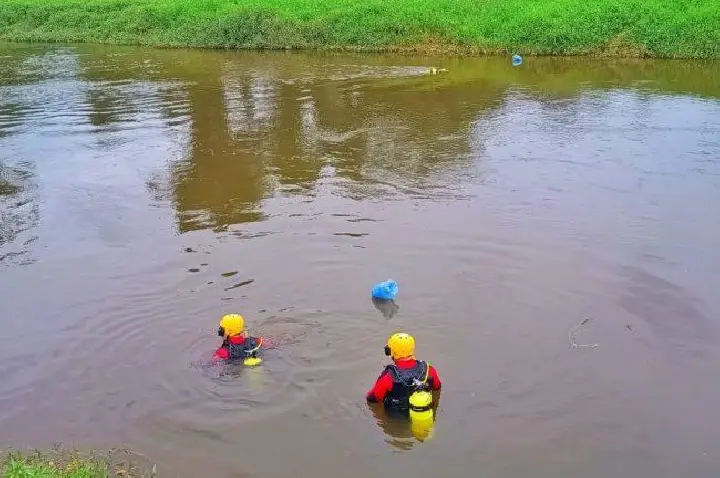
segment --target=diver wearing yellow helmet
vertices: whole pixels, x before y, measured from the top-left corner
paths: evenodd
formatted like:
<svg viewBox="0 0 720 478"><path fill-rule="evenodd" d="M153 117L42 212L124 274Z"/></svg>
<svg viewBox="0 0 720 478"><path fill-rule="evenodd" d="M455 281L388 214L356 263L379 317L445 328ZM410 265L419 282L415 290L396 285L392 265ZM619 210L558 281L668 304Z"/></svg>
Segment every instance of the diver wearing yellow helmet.
<svg viewBox="0 0 720 478"><path fill-rule="evenodd" d="M247 365L258 365L261 361L263 341L262 337L250 337L244 330L244 318L238 314L226 314L220 321L218 331L218 335L223 338L223 342L214 355L215 360L242 360Z"/></svg>
<svg viewBox="0 0 720 478"><path fill-rule="evenodd" d="M415 351L415 339L407 333L396 333L389 337L385 349L385 354L392 357L393 362L384 369L373 388L367 393L366 397L369 402L382 402L389 411L405 411L423 408L428 408L432 405L428 400L429 390L440 390L441 382L435 368L426 362L417 360L414 355Z"/></svg>

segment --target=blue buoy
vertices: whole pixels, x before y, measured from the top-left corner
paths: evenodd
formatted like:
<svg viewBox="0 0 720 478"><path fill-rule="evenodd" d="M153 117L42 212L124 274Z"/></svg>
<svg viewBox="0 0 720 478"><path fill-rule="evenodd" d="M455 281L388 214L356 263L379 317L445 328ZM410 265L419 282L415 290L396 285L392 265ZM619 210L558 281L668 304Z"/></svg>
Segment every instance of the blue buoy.
<svg viewBox="0 0 720 478"><path fill-rule="evenodd" d="M518 66L522 64L522 57L519 55L515 54L512 58L512 65L514 66Z"/></svg>
<svg viewBox="0 0 720 478"><path fill-rule="evenodd" d="M394 300L396 296L398 291L398 287L397 283L393 280L387 280L377 284L373 287L372 292L372 297L377 299Z"/></svg>

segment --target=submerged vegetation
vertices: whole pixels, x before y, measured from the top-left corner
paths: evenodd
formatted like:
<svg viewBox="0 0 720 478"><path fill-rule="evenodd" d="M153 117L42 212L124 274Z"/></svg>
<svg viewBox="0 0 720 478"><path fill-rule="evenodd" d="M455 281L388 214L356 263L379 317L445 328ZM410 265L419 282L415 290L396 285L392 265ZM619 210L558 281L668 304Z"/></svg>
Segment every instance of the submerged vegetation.
<svg viewBox="0 0 720 478"><path fill-rule="evenodd" d="M579 0L352 0L199 0L3 0L0 4L0 39L14 41L54 41L224 48L311 48L380 51L386 50L455 53L598 54L607 56L713 58L720 57L720 2L713 0L598 0L591 2Z"/></svg>

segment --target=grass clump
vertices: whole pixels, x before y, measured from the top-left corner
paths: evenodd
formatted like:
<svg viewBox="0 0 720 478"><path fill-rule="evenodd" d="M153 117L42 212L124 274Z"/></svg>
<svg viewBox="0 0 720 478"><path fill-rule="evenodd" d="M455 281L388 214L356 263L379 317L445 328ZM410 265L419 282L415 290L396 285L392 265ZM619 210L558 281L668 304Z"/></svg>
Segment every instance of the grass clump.
<svg viewBox="0 0 720 478"><path fill-rule="evenodd" d="M606 56L720 58L720 2L713 0L594 0L394 0L264 0L260 4L254 0L1 0L0 5L0 39L20 41L55 41L225 48L303 48L471 53L510 53L570 55L599 54Z"/></svg>
<svg viewBox="0 0 720 478"><path fill-rule="evenodd" d="M114 476L129 478L153 478L157 476L156 465L144 457L126 449L113 449L105 451L89 450L81 452L64 448L60 444L56 444L52 449L27 453L12 451L0 457L0 476L8 478L96 478Z"/></svg>
<svg viewBox="0 0 720 478"><path fill-rule="evenodd" d="M108 465L105 460L94 458L82 458L76 454L71 454L67 456L58 456L48 455L37 452L30 455L24 455L20 453L10 453L0 469L3 477L12 478L106 478L108 474Z"/></svg>

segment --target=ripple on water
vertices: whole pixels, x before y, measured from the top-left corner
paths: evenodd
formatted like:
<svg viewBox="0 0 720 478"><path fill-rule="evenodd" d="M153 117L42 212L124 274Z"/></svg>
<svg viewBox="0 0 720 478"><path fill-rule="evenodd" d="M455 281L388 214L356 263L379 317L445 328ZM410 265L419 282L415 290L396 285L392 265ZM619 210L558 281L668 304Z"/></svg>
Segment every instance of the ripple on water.
<svg viewBox="0 0 720 478"><path fill-rule="evenodd" d="M2 393L0 393L0 419L8 418L15 411L11 405L16 404L16 398L26 392L36 382L36 378L32 374L27 373L28 369L39 366L40 362L38 355L33 349L24 353L17 354L0 362L0 378L2 381Z"/></svg>
<svg viewBox="0 0 720 478"><path fill-rule="evenodd" d="M618 263L633 265L633 249L666 254L680 274L697 275L687 254L713 272L712 235L704 235L710 211L692 204L714 205L715 190L694 188L685 180L716 173L717 130L710 119L701 142L677 120L675 104L660 105L670 113L658 127L646 127L656 99L582 93L555 101L531 91L513 96L513 84L460 81L418 89L402 78L424 74L424 69L349 65L333 54L283 71L283 62L297 56L242 55L253 62L207 53L162 53L140 50L129 56L94 52L77 60L59 48L47 56L31 54L24 69L36 79L18 78L12 88L0 90L0 137L26 156L40 157L47 151L66 155L79 174L51 175L52 168L69 169L56 155L37 166L43 177L0 184L5 196L27 208L35 194L67 193L44 203L45 258L55 259L59 235L80 228L84 234L117 229L139 229L153 249L113 262L117 249L86 261L91 279L68 267L40 292L32 290L47 264L39 264L22 292L52 297L57 306L40 320L24 320L39 308L18 299L20 332L0 327L0 415L6 436L37 426L34 436L83 437L86 430L116 440L126 428L164 444L180 462L188 444L209 465L229 448L248 422L265 420L274 443L268 455L297 451L298 433L331 453L355 446L351 466L375 451L359 442L355 426L338 446L306 425L323 427L368 414L361 393L379 370L383 337L392 328L410 326L421 338L423 351L442 368L451 389L443 418L456 427L415 457L454 456L461 470L473 469L481 447L518 451L521 444L555 457L579 431L592 447L617 434L630 437L645 433L643 414L672 415L660 403L675 393L662 384L703 384L658 370L644 400L646 350L632 349L637 336L656 349L659 338L708 351L713 309L700 301L714 299L681 279L660 281L643 269L618 271ZM153 228L155 221L114 220L116 213L146 209L145 191L125 195L115 192L143 176L148 157L168 158L157 129L174 129L184 161L167 165L150 186L175 220L197 221L177 236ZM273 342L261 367L223 366L201 367L218 344L215 321L226 309L247 312L252 333ZM235 159L257 154L258 170L243 184L244 169L232 170L229 192L211 208L203 203L226 170L202 167L222 159L202 156L217 135ZM373 308L367 289L386 273L404 275L401 312L389 322ZM594 311L599 320L585 332L604 346L590 352L567 349L566 334L578 315ZM632 179L642 179L648 189L684 208L678 215L662 203L645 206ZM131 163L126 185L115 171L97 167L106 160ZM193 173L210 187L182 193L177 182ZM174 255L174 262L157 266L117 267L121 261L155 263L156 255ZM224 91L216 104L197 94L190 109L187 96L218 86ZM684 253L665 248L656 238L686 244ZM250 184L258 187L257 200L235 194ZM206 216L225 209L241 212L212 222ZM104 201L86 201L97 188L109 191ZM418 105L447 105L435 117ZM145 81L153 77L187 77L187 82ZM495 187L477 187L491 168ZM313 89L284 88L285 81L306 83ZM202 450L201 438L227 445ZM271 427L279 423L290 433L287 440ZM608 412L628 402L621 419ZM606 329L625 334L613 344ZM264 220L272 235L249 223ZM697 143L697 151L686 162L687 146ZM489 96L490 113L475 100ZM200 198L182 207L182 194ZM711 118L693 109L687 117ZM136 208L121 208L111 203L135 203ZM97 80L128 75L134 80ZM23 329L36 326L50 337ZM30 224L32 214L14 222ZM605 265L604 256L621 258Z"/></svg>
<svg viewBox="0 0 720 478"><path fill-rule="evenodd" d="M331 81L335 82L342 81L368 79L385 79L420 76L425 75L430 71L426 67L406 66L387 66L352 64L328 64L320 68L308 69L291 77L283 77L278 79L281 83L293 85L300 83L316 83L319 81Z"/></svg>
<svg viewBox="0 0 720 478"><path fill-rule="evenodd" d="M360 320L348 323L340 329L326 325L330 317L328 312L321 310L302 310L288 308L254 321L251 333L270 339L273 347L266 352L262 366L254 368L230 365L190 367L183 377L172 375L158 379L158 385L165 395L176 397L171 408L148 412L145 418L156 426L210 431L230 428L242 422L261 420L287 412L307 403L330 379L333 374L351 369L363 361L361 354L348 356L333 343L343 341L347 334L357 334L366 325ZM191 357L202 357L207 360L210 348L217 346L217 339L206 335L197 337L187 346ZM353 409L354 404L348 404L341 409Z"/></svg>
<svg viewBox="0 0 720 478"><path fill-rule="evenodd" d="M44 81L13 87L0 102L3 112L0 116L0 136L25 132L52 137L66 137L70 135L83 135L101 133L141 132L185 125L189 120L189 104L181 83L171 81L163 82L129 81L84 81L74 77L57 77Z"/></svg>
<svg viewBox="0 0 720 478"><path fill-rule="evenodd" d="M211 349L218 345L218 338L199 333L187 343L187 351L193 366L183 369L181 375L171 369L167 375L158 377L154 393L166 398L156 401L144 417L157 426L194 432L202 434L224 429L246 421L253 421L280 414L292 409L312 396L318 379L312 366L302 360L303 354L295 345L310 340L316 340L323 335L322 318L328 314L317 310L301 311L291 309L254 322L251 334L271 339L272 347L265 352L265 360L261 366L252 368L234 364L210 365ZM161 402L172 403L172 407L156 407Z"/></svg>
<svg viewBox="0 0 720 478"><path fill-rule="evenodd" d="M38 189L34 163L22 161L14 164L7 162L0 156L0 266L16 263L25 264L32 262L28 255L30 245L38 238L32 231L39 224L40 214L38 202Z"/></svg>
<svg viewBox="0 0 720 478"><path fill-rule="evenodd" d="M144 392L152 388L156 375L147 364L158 361L157 337L161 336L163 327L174 318L172 312L159 313L170 296L174 295L175 283L158 281L153 288L140 282L123 284L124 289L90 297L53 310L48 320L64 321L63 316L69 313L80 318L67 321L59 330L45 328L47 333L27 339L26 346L31 350L31 354L17 354L18 362L4 361L0 376L4 377L1 400L8 405L2 409L9 415L23 416L36 409L40 421L46 420L47 426L63 426L75 423L96 422L114 427L136 414L136 405L145 398ZM190 304L185 304L186 310L192 311Z"/></svg>

